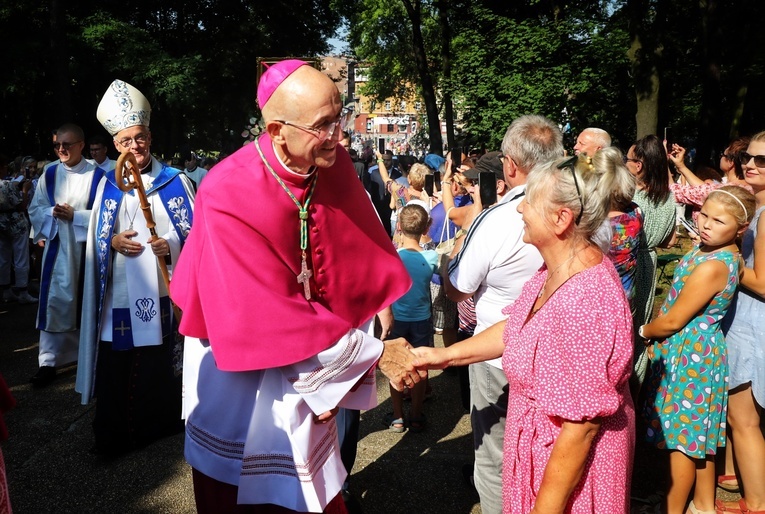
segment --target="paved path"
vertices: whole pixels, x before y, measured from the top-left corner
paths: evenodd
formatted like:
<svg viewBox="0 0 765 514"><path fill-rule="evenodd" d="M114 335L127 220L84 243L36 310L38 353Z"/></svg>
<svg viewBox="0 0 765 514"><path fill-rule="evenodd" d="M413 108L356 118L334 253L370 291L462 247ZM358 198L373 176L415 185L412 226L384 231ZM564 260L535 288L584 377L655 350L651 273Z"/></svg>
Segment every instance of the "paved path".
<svg viewBox="0 0 765 514"><path fill-rule="evenodd" d="M183 459L183 439L181 435L170 437L111 462L100 461L86 451L92 444L91 425L94 406L82 406L74 390L75 366L66 368L52 385L42 390L32 389L27 381L37 368L37 332L33 330L36 305L0 304L0 369L18 402L18 407L6 415L11 437L3 446L7 467L12 505L16 514L71 513L194 513L190 469ZM461 466L472 460L472 442L468 417L459 405L459 391L456 376L438 372L431 375L434 398L426 403L426 415L430 424L425 432L397 434L387 431L382 423L383 415L391 410L387 384L380 379L378 389L380 406L362 414L358 459L351 480L351 491L359 500L365 514L430 513L480 513L480 508L461 478Z"/></svg>
<svg viewBox="0 0 765 514"><path fill-rule="evenodd" d="M34 328L36 305L0 304L0 369L18 402L18 407L6 416L11 438L3 445L9 480L12 505L16 514L67 513L159 513L182 514L195 512L192 493L190 469L183 459L183 437L179 435L161 440L144 449L110 462L100 461L86 451L92 444L91 424L94 406L82 406L74 390L75 366L67 367L52 385L42 390L32 389L27 380L37 369L37 333ZM363 413L358 455L351 481L351 491L359 500L365 514L398 514L406 512L444 514L480 514L480 507L461 477L461 466L473 460L469 418L461 408L456 375L431 372L434 398L427 402L425 411L430 426L422 433L395 434L385 428L381 419L391 410L387 382L378 380L379 407ZM633 480L633 497L646 497L663 488L662 471L667 455L638 442ZM718 489L718 496L728 500L737 498ZM634 500L632 512L639 512L640 502Z"/></svg>

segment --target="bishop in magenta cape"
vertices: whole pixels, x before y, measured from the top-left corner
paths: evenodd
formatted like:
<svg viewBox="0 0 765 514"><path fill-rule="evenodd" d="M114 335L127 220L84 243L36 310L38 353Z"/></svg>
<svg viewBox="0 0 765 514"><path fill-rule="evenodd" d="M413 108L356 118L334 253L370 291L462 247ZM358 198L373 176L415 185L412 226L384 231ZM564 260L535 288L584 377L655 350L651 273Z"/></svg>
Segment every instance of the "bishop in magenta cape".
<svg viewBox="0 0 765 514"><path fill-rule="evenodd" d="M183 311L180 332L186 335L209 340L217 367L225 371L259 370L287 365L306 359L333 345L352 328L358 327L400 297L410 288L411 282L356 175L347 152L338 145L336 162L330 168L317 168L318 182L309 208L308 227L308 264L313 273L311 280L311 300L306 300L303 286L297 280L301 264L300 235L297 207L266 167L252 143L224 160L209 173L196 197L195 222L173 275L170 295ZM287 172L276 156L270 139L264 134L258 139L265 158L299 201L304 202L310 178Z"/></svg>

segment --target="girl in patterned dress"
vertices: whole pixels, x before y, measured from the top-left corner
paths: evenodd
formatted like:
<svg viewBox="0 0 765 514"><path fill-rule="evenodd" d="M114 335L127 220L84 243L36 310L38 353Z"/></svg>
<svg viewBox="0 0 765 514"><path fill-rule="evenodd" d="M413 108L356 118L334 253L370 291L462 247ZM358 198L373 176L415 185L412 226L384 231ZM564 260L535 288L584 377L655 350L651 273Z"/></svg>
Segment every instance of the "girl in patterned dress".
<svg viewBox="0 0 765 514"><path fill-rule="evenodd" d="M685 256L677 266L670 291L657 319L640 327L639 333L649 347L651 361L648 379L648 394L644 411L648 422L647 439L661 449L670 450L671 483L666 499L666 514L681 514L686 512L686 502L695 482L693 498L687 510L692 514L715 513L715 469L714 458L718 447L726 446L725 425L728 373L726 346L720 324L731 303L739 278L739 256L736 239L744 233L755 211L755 200L752 194L740 187L725 186L710 193L699 213L700 244Z"/></svg>

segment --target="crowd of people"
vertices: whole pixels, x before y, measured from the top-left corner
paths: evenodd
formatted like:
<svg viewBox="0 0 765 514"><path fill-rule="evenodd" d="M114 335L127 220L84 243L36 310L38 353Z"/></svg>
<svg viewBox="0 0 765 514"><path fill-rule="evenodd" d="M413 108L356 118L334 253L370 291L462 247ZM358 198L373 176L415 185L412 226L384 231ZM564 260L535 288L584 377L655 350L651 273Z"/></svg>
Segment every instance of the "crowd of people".
<svg viewBox="0 0 765 514"><path fill-rule="evenodd" d="M83 157L86 137L76 124L64 124L52 134L58 160L47 164L22 157L0 187L0 284L4 301L38 302L39 368L30 381L39 388L56 379L56 368L77 362L76 388L85 404L96 400L93 453L112 457L185 429L185 456L192 470L198 512L298 512L345 512L359 431L359 413L376 403L375 368L389 378L392 412L384 418L388 431L417 433L427 429L428 369L455 369L471 419L476 459L461 471L478 493L483 513L628 513L636 437L669 452L669 485L656 509L667 514L765 511L765 447L760 414L765 401L765 227L765 132L733 140L720 159L720 172L688 167L685 148L649 134L621 152L604 129L585 128L568 156L559 126L541 115L524 115L509 123L499 150L416 157L353 149L337 89L329 78L300 60L285 60L271 66L262 76L257 94L265 129L257 139L209 169L187 154L182 171L151 155L150 104L136 87L116 79L104 94L96 114L121 157L109 160L106 139L89 138L90 160ZM658 249L675 245L680 217L693 241L692 250L678 262L665 302L654 318ZM39 248L39 299L28 293L30 248ZM716 500L716 486L744 492L736 505ZM725 473L717 473L714 456L727 445Z"/></svg>

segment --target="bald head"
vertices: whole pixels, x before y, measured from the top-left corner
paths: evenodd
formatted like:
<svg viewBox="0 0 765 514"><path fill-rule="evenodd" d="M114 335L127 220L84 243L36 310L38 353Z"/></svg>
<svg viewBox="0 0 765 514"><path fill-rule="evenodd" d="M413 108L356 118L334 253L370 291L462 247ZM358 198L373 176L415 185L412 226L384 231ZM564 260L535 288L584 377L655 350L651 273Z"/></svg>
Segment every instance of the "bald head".
<svg viewBox="0 0 765 514"><path fill-rule="evenodd" d="M275 146L276 152L286 166L297 173L307 173L311 167L327 168L334 164L336 157L335 148L341 136L340 118L342 106L339 93L331 79L311 66L301 66L288 76L275 90L262 109L268 134Z"/></svg>
<svg viewBox="0 0 765 514"><path fill-rule="evenodd" d="M277 119L300 120L312 115L311 109L317 104L334 103L336 98L339 103L339 93L335 85L328 76L311 66L306 65L299 68L287 77L277 88L262 110L263 115L266 122Z"/></svg>
<svg viewBox="0 0 765 514"><path fill-rule="evenodd" d="M578 137L574 149L575 154L578 155L584 153L589 156L593 156L598 150L611 146L611 140L610 135L604 130L599 128L591 127L583 130Z"/></svg>

